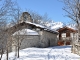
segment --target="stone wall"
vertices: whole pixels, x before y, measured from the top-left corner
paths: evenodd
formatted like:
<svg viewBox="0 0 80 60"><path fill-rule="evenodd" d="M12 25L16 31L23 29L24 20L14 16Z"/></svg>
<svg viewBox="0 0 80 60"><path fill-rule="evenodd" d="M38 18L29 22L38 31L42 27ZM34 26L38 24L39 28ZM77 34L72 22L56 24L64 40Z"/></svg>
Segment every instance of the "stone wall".
<svg viewBox="0 0 80 60"><path fill-rule="evenodd" d="M22 49L29 47L39 47L39 36L38 35L34 35L32 36L25 36L25 40L24 38L23 40L20 47Z"/></svg>
<svg viewBox="0 0 80 60"><path fill-rule="evenodd" d="M57 38L57 34L49 32L44 30L42 33L42 35L40 35L40 39L41 47L47 47L52 46L56 46L57 44L58 39Z"/></svg>
<svg viewBox="0 0 80 60"><path fill-rule="evenodd" d="M22 49L30 47L42 47L40 48L44 47L42 48L46 47L57 46L58 39L57 38L57 34L55 33L43 30L38 32L40 34L38 35L26 35L14 36L12 40L13 40L12 47L12 51L15 51L16 50L18 46L17 47L18 43L18 39L19 41L20 49Z"/></svg>
<svg viewBox="0 0 80 60"><path fill-rule="evenodd" d="M20 48L21 49L22 49L30 47L39 47L39 36L37 35L27 35L29 36L26 35L24 36L19 36L19 40ZM17 37L14 37L13 40L14 42L12 44L12 51L15 51L16 47L17 49L18 41L18 37L17 39L18 35Z"/></svg>

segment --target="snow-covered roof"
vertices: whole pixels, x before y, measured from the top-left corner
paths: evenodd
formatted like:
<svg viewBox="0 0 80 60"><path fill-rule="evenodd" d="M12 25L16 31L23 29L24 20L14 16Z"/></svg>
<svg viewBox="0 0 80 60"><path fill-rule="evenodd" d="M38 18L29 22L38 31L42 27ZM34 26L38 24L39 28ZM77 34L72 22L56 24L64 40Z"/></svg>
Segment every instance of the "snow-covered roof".
<svg viewBox="0 0 80 60"><path fill-rule="evenodd" d="M37 27L45 28L45 27L39 24L33 23L26 21L25 20L26 23L34 25Z"/></svg>
<svg viewBox="0 0 80 60"><path fill-rule="evenodd" d="M47 28L43 30L45 30L53 33L57 33L59 32L53 29Z"/></svg>
<svg viewBox="0 0 80 60"><path fill-rule="evenodd" d="M33 27L41 29L41 30L44 30L51 33L58 34L58 31L55 30L48 27L45 27L46 26L40 25L41 24L31 23L31 22L25 21L25 22L20 22L19 24L16 25L14 25L8 28L13 28L14 27L15 28L15 26L17 26L18 27L19 25L21 25L21 24L28 24L28 26L33 26ZM15 35L18 34L19 31L20 35L23 35L24 34L24 35L39 35L37 32L35 33L35 32L30 32L31 30L29 29L27 30L27 28L26 29L22 29L22 30L21 29L14 32L13 32L13 35ZM9 25L8 25L9 26ZM26 31L27 31L27 32ZM28 32L29 31L29 32ZM20 32L21 32L21 33ZM26 33L25 32L26 32ZM24 33L25 33L25 34Z"/></svg>
<svg viewBox="0 0 80 60"><path fill-rule="evenodd" d="M34 23L26 21L25 22L25 23L30 24L43 29L49 32L54 33L58 33L58 31L52 29L39 24ZM23 23L22 21L21 23Z"/></svg>
<svg viewBox="0 0 80 60"><path fill-rule="evenodd" d="M26 20L26 23L32 24L36 26L37 27L44 28L44 30L51 32L53 32L58 33L58 32L50 28L43 26L39 24L28 22Z"/></svg>
<svg viewBox="0 0 80 60"><path fill-rule="evenodd" d="M17 31L12 35L39 35L37 32L29 29L23 29L21 30Z"/></svg>

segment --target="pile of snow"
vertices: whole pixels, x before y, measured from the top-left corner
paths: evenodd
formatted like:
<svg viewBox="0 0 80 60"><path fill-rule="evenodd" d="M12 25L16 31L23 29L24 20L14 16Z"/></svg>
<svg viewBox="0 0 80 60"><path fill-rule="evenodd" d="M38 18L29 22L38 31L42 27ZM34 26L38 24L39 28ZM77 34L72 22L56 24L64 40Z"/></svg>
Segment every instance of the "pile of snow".
<svg viewBox="0 0 80 60"><path fill-rule="evenodd" d="M17 31L12 35L39 35L37 32L29 29L23 29L21 30Z"/></svg>
<svg viewBox="0 0 80 60"><path fill-rule="evenodd" d="M21 50L20 51L20 57L18 58L15 57L15 53L14 52L10 53L9 54L9 60L80 60L80 56L79 56L75 54L71 53L71 46L56 46L56 47L42 48L37 48L31 47L33 48L28 48ZM4 54L2 58L2 60L6 60L6 55Z"/></svg>

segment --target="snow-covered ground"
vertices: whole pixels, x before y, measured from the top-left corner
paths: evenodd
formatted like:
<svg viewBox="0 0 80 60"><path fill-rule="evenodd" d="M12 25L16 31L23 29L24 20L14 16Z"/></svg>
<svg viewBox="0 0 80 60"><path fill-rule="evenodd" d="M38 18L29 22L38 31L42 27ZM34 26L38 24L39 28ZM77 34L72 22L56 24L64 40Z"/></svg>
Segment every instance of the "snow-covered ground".
<svg viewBox="0 0 80 60"><path fill-rule="evenodd" d="M71 46L56 46L56 47L42 48L36 48L34 47L28 48L21 50L20 51L20 58L15 58L15 53L14 52L10 53L9 54L9 60L80 60L80 56L79 56L75 54L71 53ZM2 60L6 60L6 55L4 54L2 58Z"/></svg>

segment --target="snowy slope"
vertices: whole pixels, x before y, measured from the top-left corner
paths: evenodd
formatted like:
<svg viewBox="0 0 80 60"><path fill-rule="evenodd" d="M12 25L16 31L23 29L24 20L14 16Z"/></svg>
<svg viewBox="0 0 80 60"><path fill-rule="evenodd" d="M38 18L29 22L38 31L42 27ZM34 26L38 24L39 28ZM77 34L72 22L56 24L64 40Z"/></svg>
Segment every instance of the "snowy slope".
<svg viewBox="0 0 80 60"><path fill-rule="evenodd" d="M55 30L63 27L65 25L61 22L56 22L51 25L51 29L55 29Z"/></svg>
<svg viewBox="0 0 80 60"><path fill-rule="evenodd" d="M77 29L75 24L64 24L61 22L48 22L47 21L46 26L53 30L58 30L56 29L63 28L65 26L76 30Z"/></svg>
<svg viewBox="0 0 80 60"><path fill-rule="evenodd" d="M63 27L65 25L61 22L48 22L44 24L52 30L56 30Z"/></svg>
<svg viewBox="0 0 80 60"><path fill-rule="evenodd" d="M75 54L71 53L71 46L56 46L56 47L42 48L37 48L31 47L33 48L28 48L21 50L20 51L20 58L16 58L14 54L14 52L10 53L9 54L9 60L14 60L12 59L17 60L80 60L80 56L79 56ZM4 57L6 57L4 53L2 60L3 60L7 59Z"/></svg>

